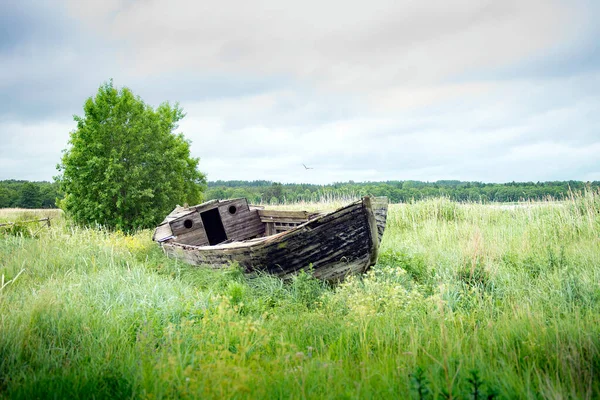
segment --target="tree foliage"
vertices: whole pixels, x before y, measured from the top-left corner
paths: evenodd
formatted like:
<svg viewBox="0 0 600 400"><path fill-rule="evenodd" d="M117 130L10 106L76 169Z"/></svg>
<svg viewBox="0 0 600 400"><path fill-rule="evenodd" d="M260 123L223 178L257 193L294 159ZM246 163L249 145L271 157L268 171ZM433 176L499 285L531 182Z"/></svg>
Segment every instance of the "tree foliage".
<svg viewBox="0 0 600 400"><path fill-rule="evenodd" d="M30 182L25 182L21 188L19 195L19 199L20 205L24 208L41 208L42 202L40 187Z"/></svg>
<svg viewBox="0 0 600 400"><path fill-rule="evenodd" d="M65 197L59 204L76 222L84 224L97 223L107 227L129 231L134 229L154 226L178 203L194 204L200 201L205 178L198 168L199 159L190 156L189 141L180 133L175 133L179 122L184 116L182 109L164 102L155 110L126 88L116 89L111 81L100 87L95 97L87 99L84 105L84 117L74 116L78 128L70 133L69 147L64 152L62 163L57 166L60 174L57 178Z"/></svg>
<svg viewBox="0 0 600 400"><path fill-rule="evenodd" d="M59 196L57 183L43 182L32 182L21 180L4 180L0 182L0 208L8 208L12 207L21 208L56 208L56 201Z"/></svg>

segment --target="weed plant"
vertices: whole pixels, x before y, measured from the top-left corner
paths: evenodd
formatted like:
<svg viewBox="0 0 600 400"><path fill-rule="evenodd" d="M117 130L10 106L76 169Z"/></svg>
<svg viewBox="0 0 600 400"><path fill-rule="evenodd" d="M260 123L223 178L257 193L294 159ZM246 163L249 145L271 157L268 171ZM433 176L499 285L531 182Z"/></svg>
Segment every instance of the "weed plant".
<svg viewBox="0 0 600 400"><path fill-rule="evenodd" d="M8 235L0 237L0 398L191 398L272 399L507 398L600 398L600 192L584 192L564 202L543 202L507 207L478 204L458 204L444 198L391 206L378 264L365 275L352 277L336 286L313 279L308 270L287 283L266 274L247 278L236 265L222 271L195 267L166 258L146 230L130 236L97 228L79 228L60 218L35 237ZM19 211L3 214L5 219L18 219Z"/></svg>

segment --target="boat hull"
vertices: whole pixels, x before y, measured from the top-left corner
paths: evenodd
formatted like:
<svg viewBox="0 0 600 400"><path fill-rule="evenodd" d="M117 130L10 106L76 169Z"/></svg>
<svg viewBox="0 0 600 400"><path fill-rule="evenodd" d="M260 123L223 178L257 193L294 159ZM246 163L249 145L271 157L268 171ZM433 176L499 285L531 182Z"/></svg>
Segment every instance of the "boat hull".
<svg viewBox="0 0 600 400"><path fill-rule="evenodd" d="M315 277L330 281L339 281L351 274L363 272L376 263L380 241L384 231L387 212L387 199L366 197L362 200L307 222L291 230L271 236L241 242L210 246L194 246L171 242L162 243L163 248L167 254L191 264L220 268L236 261L248 273L265 272L286 279L302 270L310 270Z"/></svg>

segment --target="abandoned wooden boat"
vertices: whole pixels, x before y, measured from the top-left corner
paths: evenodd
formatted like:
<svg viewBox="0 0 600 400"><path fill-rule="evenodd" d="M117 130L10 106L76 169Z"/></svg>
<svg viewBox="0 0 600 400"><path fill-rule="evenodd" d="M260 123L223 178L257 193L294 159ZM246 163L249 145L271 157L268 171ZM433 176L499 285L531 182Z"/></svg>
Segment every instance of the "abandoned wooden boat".
<svg viewBox="0 0 600 400"><path fill-rule="evenodd" d="M192 207L176 207L154 231L153 240L159 243L167 254L191 264L221 268L237 261L249 273L263 271L286 279L303 269L308 270L310 266L315 277L331 281L343 280L349 274L363 272L376 263L379 245L385 229L388 202L386 197L365 197L330 213L311 213L304 211L292 211L270 210L248 205L247 200L243 198L221 201L214 200Z"/></svg>

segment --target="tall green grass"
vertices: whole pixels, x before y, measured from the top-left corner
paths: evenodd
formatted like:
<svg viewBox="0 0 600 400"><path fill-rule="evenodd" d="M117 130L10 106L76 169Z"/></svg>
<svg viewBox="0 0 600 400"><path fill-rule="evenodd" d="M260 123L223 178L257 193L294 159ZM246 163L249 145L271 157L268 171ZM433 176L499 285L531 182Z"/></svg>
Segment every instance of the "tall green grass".
<svg viewBox="0 0 600 400"><path fill-rule="evenodd" d="M585 192L565 202L544 202L508 207L456 203L441 199L391 206L378 264L366 275L353 277L338 286L326 285L304 272L288 283L267 275L247 279L236 266L220 271L193 267L166 258L150 239L151 231L141 231L134 235L71 226L68 221L58 220L36 237L5 235L0 238L0 271L5 285L0 290L0 398L357 398L600 398L600 192Z"/></svg>

